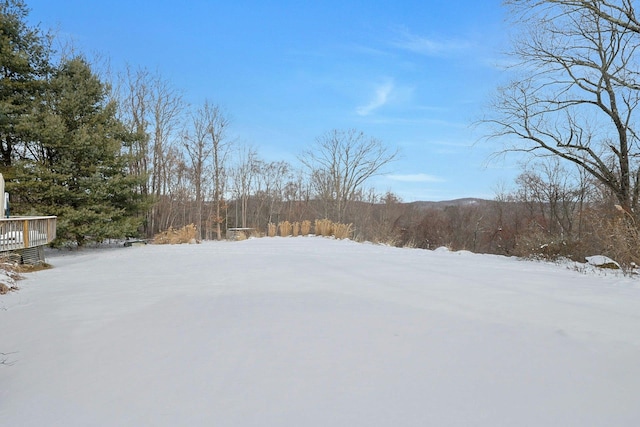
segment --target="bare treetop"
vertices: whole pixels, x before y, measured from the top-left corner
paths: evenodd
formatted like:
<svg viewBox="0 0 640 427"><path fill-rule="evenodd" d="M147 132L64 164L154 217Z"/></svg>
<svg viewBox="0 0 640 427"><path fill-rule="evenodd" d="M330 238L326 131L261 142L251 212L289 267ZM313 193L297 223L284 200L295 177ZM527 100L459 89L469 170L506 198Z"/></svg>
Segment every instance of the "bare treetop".
<svg viewBox="0 0 640 427"><path fill-rule="evenodd" d="M378 139L370 137L359 131L353 129L349 130L332 130L317 138L314 145L300 156L300 161L304 164L313 180L319 194L325 194L334 205L334 213L336 221L344 221L347 206L356 193L367 180L374 176L382 174L385 166L396 159L398 151L391 151Z"/></svg>
<svg viewBox="0 0 640 427"><path fill-rule="evenodd" d="M632 212L637 205L640 186L640 150L636 127L636 109L640 100L639 82L640 71L638 58L639 34L633 28L634 12L630 2L540 0L506 2L519 14L515 23L523 34L515 43L511 53L519 61L517 78L500 88L485 122L492 125L491 138L499 138L507 144L506 150L527 152L537 155L551 155L576 164L607 187L627 211Z"/></svg>

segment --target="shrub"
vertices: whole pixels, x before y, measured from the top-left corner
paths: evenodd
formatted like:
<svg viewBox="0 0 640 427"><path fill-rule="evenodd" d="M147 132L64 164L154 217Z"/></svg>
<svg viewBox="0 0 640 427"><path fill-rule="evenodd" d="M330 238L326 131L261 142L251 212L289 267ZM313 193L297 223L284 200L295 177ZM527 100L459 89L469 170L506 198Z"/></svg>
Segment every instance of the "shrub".
<svg viewBox="0 0 640 427"><path fill-rule="evenodd" d="M294 222L292 225L292 234L295 238L296 237L300 234L300 223L298 222Z"/></svg>
<svg viewBox="0 0 640 427"><path fill-rule="evenodd" d="M335 224L332 224L333 228L333 235L338 239L345 239L350 238L353 232L352 228L352 224L333 223Z"/></svg>
<svg viewBox="0 0 640 427"><path fill-rule="evenodd" d="M284 221L279 223L280 236L285 237L291 235L292 231L292 226L290 222L288 221Z"/></svg>
<svg viewBox="0 0 640 427"><path fill-rule="evenodd" d="M153 241L154 244L173 244L196 243L197 230L195 224L190 224L176 230L171 227L165 231L162 232L155 235Z"/></svg>
<svg viewBox="0 0 640 427"><path fill-rule="evenodd" d="M625 271L632 270L635 266L640 265L640 231L636 225L632 218L626 217L620 216L603 220L597 232L603 243L604 248L602 254L607 256L613 259L619 263Z"/></svg>
<svg viewBox="0 0 640 427"><path fill-rule="evenodd" d="M316 236L317 235L327 237L332 236L333 232L333 224L330 220L326 219L315 220L315 227L314 227Z"/></svg>
<svg viewBox="0 0 640 427"><path fill-rule="evenodd" d="M267 235L270 237L276 237L277 227L275 224L271 223L269 223L267 227Z"/></svg>
<svg viewBox="0 0 640 427"><path fill-rule="evenodd" d="M320 236L329 237L334 236L339 239L350 238L353 232L352 228L352 224L335 223L327 219L323 219L315 221L315 234Z"/></svg>
<svg viewBox="0 0 640 427"><path fill-rule="evenodd" d="M22 266L12 261L10 257L0 257L0 295L3 295L9 292L16 291L19 289L16 285L16 281L23 279L23 275L19 274L23 271Z"/></svg>
<svg viewBox="0 0 640 427"><path fill-rule="evenodd" d="M307 236L310 234L311 230L311 221L307 220L303 220L301 224L301 233L303 236Z"/></svg>

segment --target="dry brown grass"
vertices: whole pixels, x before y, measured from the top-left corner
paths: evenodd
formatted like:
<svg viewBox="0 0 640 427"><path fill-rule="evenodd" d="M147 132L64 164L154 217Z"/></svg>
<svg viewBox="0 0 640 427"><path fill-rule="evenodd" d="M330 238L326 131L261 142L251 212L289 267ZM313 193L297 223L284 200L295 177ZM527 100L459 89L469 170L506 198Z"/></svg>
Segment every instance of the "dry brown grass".
<svg viewBox="0 0 640 427"><path fill-rule="evenodd" d="M36 264L25 264L17 265L14 270L18 273L27 273L40 271L47 270L52 268L54 267L50 264L44 262L40 262Z"/></svg>
<svg viewBox="0 0 640 427"><path fill-rule="evenodd" d="M307 236L310 234L311 230L311 225L312 225L311 221L307 220L303 220L301 224L301 233L303 236Z"/></svg>
<svg viewBox="0 0 640 427"><path fill-rule="evenodd" d="M153 241L154 244L174 244L197 243L196 237L197 233L196 225L190 224L180 229L174 229L171 227L167 230L162 232L155 235Z"/></svg>
<svg viewBox="0 0 640 427"><path fill-rule="evenodd" d="M16 286L11 286L7 285L4 283L0 282L0 295L4 295L10 292L16 291L20 289Z"/></svg>
<svg viewBox="0 0 640 427"><path fill-rule="evenodd" d="M247 233L243 232L240 232L236 234L235 240L238 241L242 241L247 240Z"/></svg>
<svg viewBox="0 0 640 427"><path fill-rule="evenodd" d="M335 223L327 219L315 220L315 234L320 236L329 237L335 237L340 239L350 238L353 232L352 228L352 224Z"/></svg>
<svg viewBox="0 0 640 427"><path fill-rule="evenodd" d="M315 234L321 236L327 237L332 236L333 232L333 224L330 220L326 219L315 220L315 227L314 225Z"/></svg>
<svg viewBox="0 0 640 427"><path fill-rule="evenodd" d="M21 273L22 266L14 262L8 258L2 258L0 261L0 270L6 277L6 283L0 282L0 295L4 295L10 292L16 291L20 289L14 285L16 281L23 279L23 276L19 273Z"/></svg>
<svg viewBox="0 0 640 427"><path fill-rule="evenodd" d="M16 281L23 279L21 268L24 266L12 261L5 258L1 258L0 261L0 271L2 272L12 280Z"/></svg>
<svg viewBox="0 0 640 427"><path fill-rule="evenodd" d="M301 222L295 222L283 221L277 224L269 223L267 230L267 237L273 237L279 235L283 237L292 236L296 237L300 235L307 236L311 233L312 223L308 219ZM353 233L352 224L347 224L335 223L327 219L321 219L315 221L314 227L316 236L331 237L342 239L351 238Z"/></svg>
<svg viewBox="0 0 640 427"><path fill-rule="evenodd" d="M351 236L353 232L352 228L352 224L333 223L333 235L338 239L346 239L351 238Z"/></svg>
<svg viewBox="0 0 640 427"><path fill-rule="evenodd" d="M284 222L280 222L278 227L280 231L280 236L284 237L289 236L292 234L292 224L288 221L282 221Z"/></svg>
<svg viewBox="0 0 640 427"><path fill-rule="evenodd" d="M632 218L624 217L620 217L611 219L602 223L601 228L598 233L605 244L606 248L603 254L611 258L620 264L627 271L632 269L640 264L640 231L636 225Z"/></svg>

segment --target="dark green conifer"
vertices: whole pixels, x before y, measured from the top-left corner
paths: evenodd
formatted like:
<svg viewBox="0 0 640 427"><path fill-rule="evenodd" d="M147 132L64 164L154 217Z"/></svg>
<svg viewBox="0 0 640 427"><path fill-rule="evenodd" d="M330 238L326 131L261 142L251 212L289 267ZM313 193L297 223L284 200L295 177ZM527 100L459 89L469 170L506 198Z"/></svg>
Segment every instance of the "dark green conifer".
<svg viewBox="0 0 640 427"><path fill-rule="evenodd" d="M28 139L31 132L32 114L34 107L46 86L45 78L50 70L50 37L35 27L29 27L26 23L28 10L23 0L0 0L0 170L4 173L10 175L10 168L13 160L21 154L16 152L24 141Z"/></svg>
<svg viewBox="0 0 640 427"><path fill-rule="evenodd" d="M58 237L60 241L72 241L82 245L87 239L101 241L107 238L115 238L135 235L142 216L136 216L143 207L143 198L136 193L137 179L127 174L128 159L124 147L135 138L116 117L116 103L107 99L107 88L91 70L90 66L81 58L75 58L63 62L53 73L46 94L38 108L32 130L37 139L26 144L27 152L25 157L14 163L14 179L10 187L19 203L17 209L24 213L58 215Z"/></svg>

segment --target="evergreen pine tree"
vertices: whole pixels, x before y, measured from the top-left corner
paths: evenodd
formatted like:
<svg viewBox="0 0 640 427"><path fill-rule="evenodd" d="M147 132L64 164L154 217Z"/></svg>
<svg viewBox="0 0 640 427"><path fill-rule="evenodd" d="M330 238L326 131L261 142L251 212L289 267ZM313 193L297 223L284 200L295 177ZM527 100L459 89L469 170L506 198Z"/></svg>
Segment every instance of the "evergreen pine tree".
<svg viewBox="0 0 640 427"><path fill-rule="evenodd" d="M116 117L116 103L107 99L107 88L92 72L90 67L82 58L74 58L64 62L53 72L48 89L38 108L35 121L32 125L32 134L38 137L25 145L25 157L14 164L14 180L9 186L18 202L15 210L24 213L58 215L58 242L72 241L81 246L88 239L99 241L106 239L135 235L142 219L136 215L144 206L144 199L136 193L137 179L127 174L127 164L126 145L133 143L136 136L126 131L123 125Z"/></svg>
<svg viewBox="0 0 640 427"><path fill-rule="evenodd" d="M29 137L32 120L32 113L35 103L45 88L45 78L50 70L50 37L42 32L36 27L29 27L26 23L28 10L23 0L0 0L0 170L10 177L10 167L14 158L21 154L16 152Z"/></svg>

